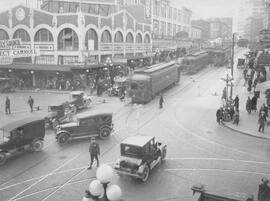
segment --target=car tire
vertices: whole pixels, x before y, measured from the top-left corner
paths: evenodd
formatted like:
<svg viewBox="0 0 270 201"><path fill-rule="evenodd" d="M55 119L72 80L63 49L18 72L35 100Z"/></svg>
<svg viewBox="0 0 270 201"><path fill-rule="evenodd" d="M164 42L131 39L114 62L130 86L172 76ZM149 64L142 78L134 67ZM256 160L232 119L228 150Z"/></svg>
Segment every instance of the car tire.
<svg viewBox="0 0 270 201"><path fill-rule="evenodd" d="M34 140L31 144L31 147L33 151L37 152L42 150L44 145L43 141L39 139Z"/></svg>
<svg viewBox="0 0 270 201"><path fill-rule="evenodd" d="M105 139L109 137L111 132L111 129L107 127L104 127L100 129L99 137L102 139Z"/></svg>
<svg viewBox="0 0 270 201"><path fill-rule="evenodd" d="M7 156L6 153L2 152L0 152L0 166L5 164L7 160Z"/></svg>
<svg viewBox="0 0 270 201"><path fill-rule="evenodd" d="M62 133L58 135L57 140L58 144L60 145L64 145L68 142L69 138L69 135L66 133Z"/></svg>
<svg viewBox="0 0 270 201"><path fill-rule="evenodd" d="M143 171L143 174L141 179L144 183L145 182L148 180L150 172L150 169L148 165L146 165Z"/></svg>

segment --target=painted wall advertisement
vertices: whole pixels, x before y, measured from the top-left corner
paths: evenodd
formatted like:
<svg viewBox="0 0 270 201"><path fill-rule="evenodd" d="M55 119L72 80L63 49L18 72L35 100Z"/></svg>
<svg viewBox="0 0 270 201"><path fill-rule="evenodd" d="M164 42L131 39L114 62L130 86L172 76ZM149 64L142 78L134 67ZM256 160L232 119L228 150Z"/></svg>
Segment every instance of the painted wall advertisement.
<svg viewBox="0 0 270 201"><path fill-rule="evenodd" d="M151 0L146 0L145 3L145 19L151 19L152 15Z"/></svg>

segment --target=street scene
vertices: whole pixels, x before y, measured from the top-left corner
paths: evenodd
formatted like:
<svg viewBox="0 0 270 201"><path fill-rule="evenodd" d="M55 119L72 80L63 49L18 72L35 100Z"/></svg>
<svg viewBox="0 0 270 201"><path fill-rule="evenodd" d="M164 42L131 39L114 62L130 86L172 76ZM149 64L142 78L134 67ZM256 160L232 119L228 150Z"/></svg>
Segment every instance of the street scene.
<svg viewBox="0 0 270 201"><path fill-rule="evenodd" d="M270 2L261 0L239 0L231 5L225 0L207 0L203 2L196 0L145 0L141 1L125 0L120 1L108 0L17 0L13 2L1 0L0 21L0 201L96 201L100 200L117 201L270 201L270 118L269 114L270 100Z"/></svg>

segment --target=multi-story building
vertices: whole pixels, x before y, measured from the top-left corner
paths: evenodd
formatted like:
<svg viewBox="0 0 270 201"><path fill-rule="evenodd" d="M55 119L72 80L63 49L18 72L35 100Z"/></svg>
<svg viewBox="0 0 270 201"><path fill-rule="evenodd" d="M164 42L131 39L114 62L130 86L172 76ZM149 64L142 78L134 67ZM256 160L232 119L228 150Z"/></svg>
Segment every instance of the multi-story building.
<svg viewBox="0 0 270 201"><path fill-rule="evenodd" d="M40 48L40 56L32 57L31 62L37 64L65 64L81 62L100 62L105 60L105 58L118 56L123 57L130 55L141 54L152 51L151 38L151 22L135 15L131 13L126 9L118 9L117 4L112 0L97 1L87 0L64 0L42 0L41 9L35 9L24 6L18 6L0 14L0 40L7 39L20 38L24 45L32 49L36 48ZM140 7L136 9L144 16L144 8Z"/></svg>
<svg viewBox="0 0 270 201"><path fill-rule="evenodd" d="M191 39L194 40L201 40L202 38L202 31L201 27L193 25L192 24L191 31Z"/></svg>
<svg viewBox="0 0 270 201"><path fill-rule="evenodd" d="M247 18L246 21L247 21L245 27L245 35L244 33L243 38L247 39L251 42L259 42L260 29L261 30L262 30L264 26L263 21L263 16L255 16L253 17Z"/></svg>
<svg viewBox="0 0 270 201"><path fill-rule="evenodd" d="M204 40L208 40L210 37L210 23L208 21L200 19L201 20L194 20L192 21L192 25L196 26L201 28L202 32L202 39Z"/></svg>
<svg viewBox="0 0 270 201"><path fill-rule="evenodd" d="M213 19L209 21L210 25L210 39L214 39L219 38L223 39L227 38L231 36L231 28L225 23L218 19Z"/></svg>
<svg viewBox="0 0 270 201"><path fill-rule="evenodd" d="M239 35L243 38L246 36L245 34L250 32L250 30L247 30L247 25L249 22L248 18L253 17L264 16L265 9L264 0L241 0L240 3L238 14L238 31Z"/></svg>
<svg viewBox="0 0 270 201"><path fill-rule="evenodd" d="M176 40L175 37L178 32L187 32L190 37L191 31L191 21L192 11L184 7L176 7L172 6L170 0L118 0L119 4L123 6L127 9L134 5L144 5L146 12L145 18L150 19L152 23L152 40L153 48L162 48L175 47L178 42L178 46L184 46L189 44L185 41Z"/></svg>
<svg viewBox="0 0 270 201"><path fill-rule="evenodd" d="M86 67L91 64L95 63L105 62L108 57L113 58L118 57L122 58L132 56L141 55L152 52L151 25L151 21L145 18L145 7L140 5L134 6L133 10L122 8L114 0L42 0L40 9L20 5L0 13L0 40L21 39L21 45L14 47L29 53L31 49L33 54L26 54L21 56L15 55L9 57L4 55L10 54L9 50L0 49L0 68L9 72L18 73L22 76L27 75L37 78L40 71L57 75L62 71L70 71L71 68L82 66ZM42 78L50 77L50 75L44 75ZM82 71L88 73L90 69Z"/></svg>

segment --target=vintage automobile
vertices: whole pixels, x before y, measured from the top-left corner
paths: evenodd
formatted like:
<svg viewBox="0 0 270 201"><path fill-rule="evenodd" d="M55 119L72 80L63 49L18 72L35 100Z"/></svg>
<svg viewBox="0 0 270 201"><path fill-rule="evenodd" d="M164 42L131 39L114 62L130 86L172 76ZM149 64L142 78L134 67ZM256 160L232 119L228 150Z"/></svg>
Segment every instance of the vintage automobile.
<svg viewBox="0 0 270 201"><path fill-rule="evenodd" d="M108 95L111 96L121 96L121 92L122 94L124 90L127 86L127 78L125 77L121 78L120 76L119 78L115 78L115 80L113 81L115 81L114 85L107 90L108 91Z"/></svg>
<svg viewBox="0 0 270 201"><path fill-rule="evenodd" d="M73 111L74 110L76 110L83 109L89 107L90 103L91 103L91 99L89 95L88 97L83 91L72 91L70 94L71 100L69 102L71 108L74 107Z"/></svg>
<svg viewBox="0 0 270 201"><path fill-rule="evenodd" d="M69 107L69 102L61 104L60 105L48 106L48 113L47 117L45 117L46 128L50 127L55 128L56 128L57 125L61 123L65 123L70 121L73 115L75 115L76 111L76 109L74 110L73 111L74 107L72 108Z"/></svg>
<svg viewBox="0 0 270 201"><path fill-rule="evenodd" d="M30 117L28 118L21 119L4 125L0 128L0 165L2 165L6 162L7 158L7 156L14 154L15 154L30 147L33 151L41 151L43 147L43 142L45 134L45 131L44 118Z"/></svg>
<svg viewBox="0 0 270 201"><path fill-rule="evenodd" d="M164 160L166 156L167 146L159 142L156 142L155 137L147 136L133 136L127 138L123 141L122 141L120 145L121 155L120 159L117 160L114 166L114 168L119 175L126 175L142 180L140 181L146 182L149 176L150 171Z"/></svg>
<svg viewBox="0 0 270 201"><path fill-rule="evenodd" d="M81 113L74 116L74 121L72 121L68 123L63 124L59 124L56 128L56 136L57 142L61 145L62 145L66 144L69 140L73 139L84 138L95 136L104 139L110 136L110 135L113 130L112 117L112 113L91 113L93 114L85 113Z"/></svg>

